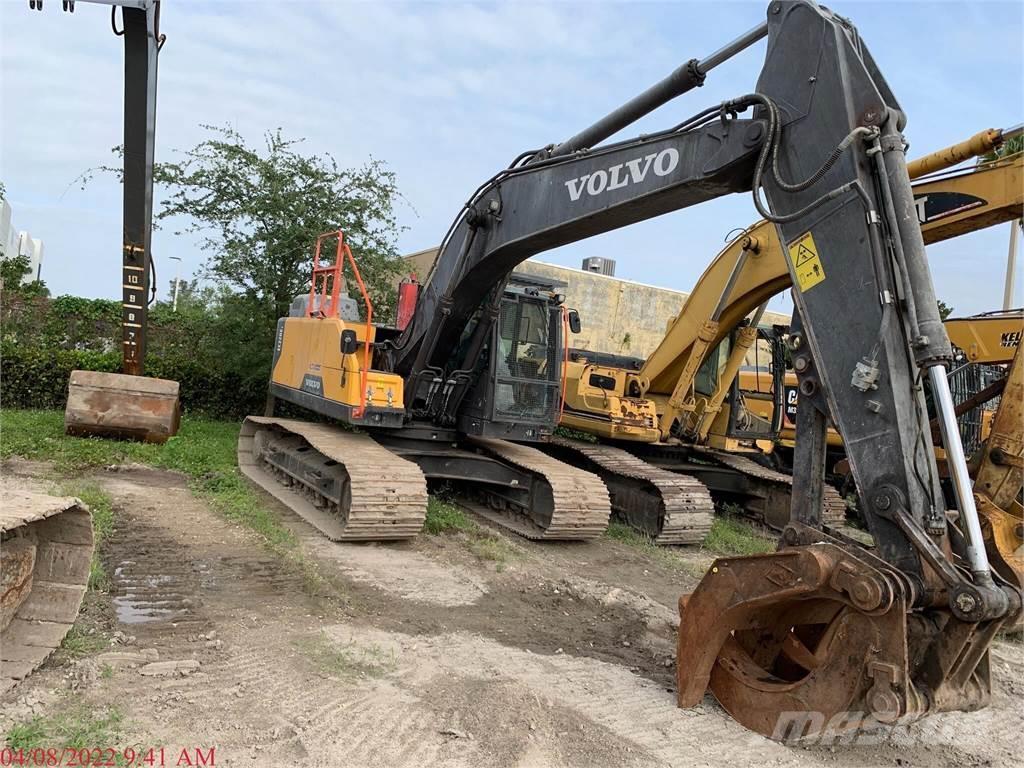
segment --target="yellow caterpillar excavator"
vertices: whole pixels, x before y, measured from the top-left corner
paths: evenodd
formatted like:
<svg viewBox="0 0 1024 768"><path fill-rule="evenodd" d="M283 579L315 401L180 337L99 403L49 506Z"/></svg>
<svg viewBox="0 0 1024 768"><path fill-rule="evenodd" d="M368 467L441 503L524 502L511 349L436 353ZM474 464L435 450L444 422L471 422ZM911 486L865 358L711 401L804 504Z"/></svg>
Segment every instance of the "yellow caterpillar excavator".
<svg viewBox="0 0 1024 768"><path fill-rule="evenodd" d="M717 498L739 501L749 515L780 531L788 522L792 476L759 462L783 429L783 437L792 439L792 421L782 417L796 413L795 389L785 386L783 356L775 339L772 380L742 392L740 371L759 334L758 326L768 299L792 285L785 254L770 223L761 221L730 242L705 271L656 350L645 360L625 360L574 349L567 367L565 404L561 425L595 435L609 445L598 446L558 437L547 451L600 474L608 484L615 514L659 543L680 543L678 537L666 534L665 496L673 492L667 481L682 475L703 482ZM932 175L914 184L914 202L926 244L1020 217L1024 208L1024 155L938 176L935 171L1000 145L1013 131L986 130L962 142L908 164L910 176ZM846 502L833 487L825 487L826 521L839 525L845 517ZM632 456L628 476L615 465L595 459L607 454ZM817 259L807 260L812 275ZM782 407L783 394L791 400Z"/></svg>
<svg viewBox="0 0 1024 768"><path fill-rule="evenodd" d="M801 394L790 519L775 553L717 560L683 608L676 665L680 706L696 706L709 688L735 720L770 737L785 713L804 713L854 729L869 721L904 722L938 712L978 709L990 699L988 648L997 631L1021 612L1021 592L994 573L988 561L946 376L953 354L938 312L904 155L906 116L852 23L809 0L774 0L764 21L704 59L691 61L568 140L523 153L475 190L443 240L433 271L404 329L373 326L367 300L365 320L347 315L339 290L317 289L278 329L271 386L274 395L362 431L272 416L247 418L238 445L242 471L281 479L284 498L308 502L311 520L322 514L336 533L378 537L402 526L407 537L425 501L425 479L451 478L486 493L489 515L513 529L537 538L586 538L603 529L611 508L601 478L540 452L561 408L558 324L571 325L556 296L543 300L530 285L508 295L513 266L545 250L734 192L748 192L783 248L803 327L790 341ZM665 130L611 143L604 142L651 111L701 84L710 70L764 38L767 54L754 91L709 108ZM824 448L827 415L843 437L875 547L871 551L831 531L824 521ZM930 382L956 502L947 506L931 445L920 432L928 410L918 380ZM314 266L338 285L341 260L356 264L340 244L334 266Z"/></svg>
<svg viewBox="0 0 1024 768"><path fill-rule="evenodd" d="M1001 397L987 435L977 456L974 472L974 490L975 500L982 518L982 531L993 568L1004 578L1024 589L1024 506L1020 495L1024 482L1024 376L1024 356L1019 345L1020 329L1019 323L1016 331L1018 343L1006 376L1002 381Z"/></svg>

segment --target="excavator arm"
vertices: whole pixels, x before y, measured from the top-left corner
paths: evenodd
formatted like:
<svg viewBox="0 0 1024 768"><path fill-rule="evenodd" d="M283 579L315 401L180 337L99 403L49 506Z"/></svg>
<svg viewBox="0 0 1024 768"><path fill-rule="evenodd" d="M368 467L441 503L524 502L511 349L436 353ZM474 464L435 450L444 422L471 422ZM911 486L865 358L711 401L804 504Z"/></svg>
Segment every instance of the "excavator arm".
<svg viewBox="0 0 1024 768"><path fill-rule="evenodd" d="M748 190L766 126L765 120L718 119L717 108L705 116L708 124L686 130L675 130L575 155L540 159L505 171L476 197L441 250L432 275L417 306L416 314L394 352L393 369L407 378L406 389L413 411L438 416L437 377L454 376L451 386L459 386L459 371L473 371L489 323L479 321L461 358L458 354L465 327L482 304L496 311L495 301L514 266L536 253L726 194ZM459 397L442 399L450 409L457 408ZM752 101L736 108L754 106Z"/></svg>

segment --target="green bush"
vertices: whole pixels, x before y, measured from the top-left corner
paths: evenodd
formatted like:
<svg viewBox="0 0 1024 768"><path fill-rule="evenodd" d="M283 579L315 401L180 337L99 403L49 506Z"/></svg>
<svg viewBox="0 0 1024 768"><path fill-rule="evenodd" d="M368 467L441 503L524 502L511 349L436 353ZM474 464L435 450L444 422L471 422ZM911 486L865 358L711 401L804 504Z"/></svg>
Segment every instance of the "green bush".
<svg viewBox="0 0 1024 768"><path fill-rule="evenodd" d="M0 403L4 408L63 409L66 402L68 382L71 371L76 369L115 372L120 371L121 357L114 352L28 347L4 340L0 346ZM213 369L201 361L162 358L150 355L147 359L146 375L179 381L182 410L218 418L237 419L249 414L262 412L266 394L267 380L265 376Z"/></svg>
<svg viewBox="0 0 1024 768"><path fill-rule="evenodd" d="M186 308L176 313L159 302L152 307L149 317L146 375L179 381L183 410L216 418L237 419L263 410L271 357L272 333L254 328L249 306L231 298L212 304ZM52 299L4 291L0 298L0 404L7 408L64 409L70 372L76 369L113 372L121 370L121 345L120 305L112 300L62 296Z"/></svg>

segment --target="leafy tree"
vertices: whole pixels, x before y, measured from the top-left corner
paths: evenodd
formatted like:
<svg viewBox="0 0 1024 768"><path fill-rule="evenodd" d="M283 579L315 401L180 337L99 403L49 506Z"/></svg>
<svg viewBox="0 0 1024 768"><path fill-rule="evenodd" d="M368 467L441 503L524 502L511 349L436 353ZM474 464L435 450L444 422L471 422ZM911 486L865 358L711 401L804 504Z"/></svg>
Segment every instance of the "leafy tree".
<svg viewBox="0 0 1024 768"><path fill-rule="evenodd" d="M953 313L954 309L953 307L948 305L941 300L937 301L938 306L938 310L940 315L940 319L944 321Z"/></svg>
<svg viewBox="0 0 1024 768"><path fill-rule="evenodd" d="M15 254L9 257L5 255L0 255L0 286L5 292L26 297L49 296L49 291L44 282L38 279L23 282L26 275L30 274L30 262L27 256Z"/></svg>
<svg viewBox="0 0 1024 768"><path fill-rule="evenodd" d="M44 296L49 296L49 291L42 280L34 280L23 282L25 276L29 274L30 259L24 255L6 253L6 242L0 242L0 288L9 293L27 297ZM0 181L0 201L5 199L5 185Z"/></svg>
<svg viewBox="0 0 1024 768"><path fill-rule="evenodd" d="M393 284L402 264L396 245L398 230L394 208L399 195L395 174L380 161L372 159L360 168L341 168L331 155L302 154L299 140L285 138L280 130L266 132L262 148L250 146L232 127L203 126L209 135L175 162L156 163L153 180L168 193L154 219L186 222L177 233L197 234L208 257L203 274L236 296L219 295L218 312L243 314L232 319L232 326L245 333L240 339L249 360L269 361L276 319L287 314L292 298L309 290L314 242L321 233L342 228L374 304L375 319L388 320L393 313L395 300ZM119 167L103 167L84 174L86 183L95 171L122 174ZM334 241L326 243L325 252L334 257ZM354 283L350 293L358 299Z"/></svg>
<svg viewBox="0 0 1024 768"><path fill-rule="evenodd" d="M182 313L196 312L206 314L211 313L217 301L218 289L211 285L202 283L197 279L180 279L178 287L177 312ZM154 310L165 310L169 312L173 312L175 285L175 279L169 279L167 289L162 298L156 301L154 305Z"/></svg>

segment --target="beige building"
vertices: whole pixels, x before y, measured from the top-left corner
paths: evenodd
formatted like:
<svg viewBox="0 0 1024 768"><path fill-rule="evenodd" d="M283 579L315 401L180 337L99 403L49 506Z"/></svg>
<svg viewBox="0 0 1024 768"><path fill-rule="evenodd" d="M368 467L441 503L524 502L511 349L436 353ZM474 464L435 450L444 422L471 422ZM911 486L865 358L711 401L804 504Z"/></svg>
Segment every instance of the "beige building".
<svg viewBox="0 0 1024 768"><path fill-rule="evenodd" d="M572 346L594 351L627 355L644 358L654 351L664 335L668 325L680 311L689 293L652 286L607 275L546 263L533 258L521 264L515 271L565 282L566 305L579 311L582 326L581 333L572 338ZM418 279L425 281L438 251L433 248L411 254L405 258ZM784 324L789 322L789 316L767 311L762 321L766 324Z"/></svg>

